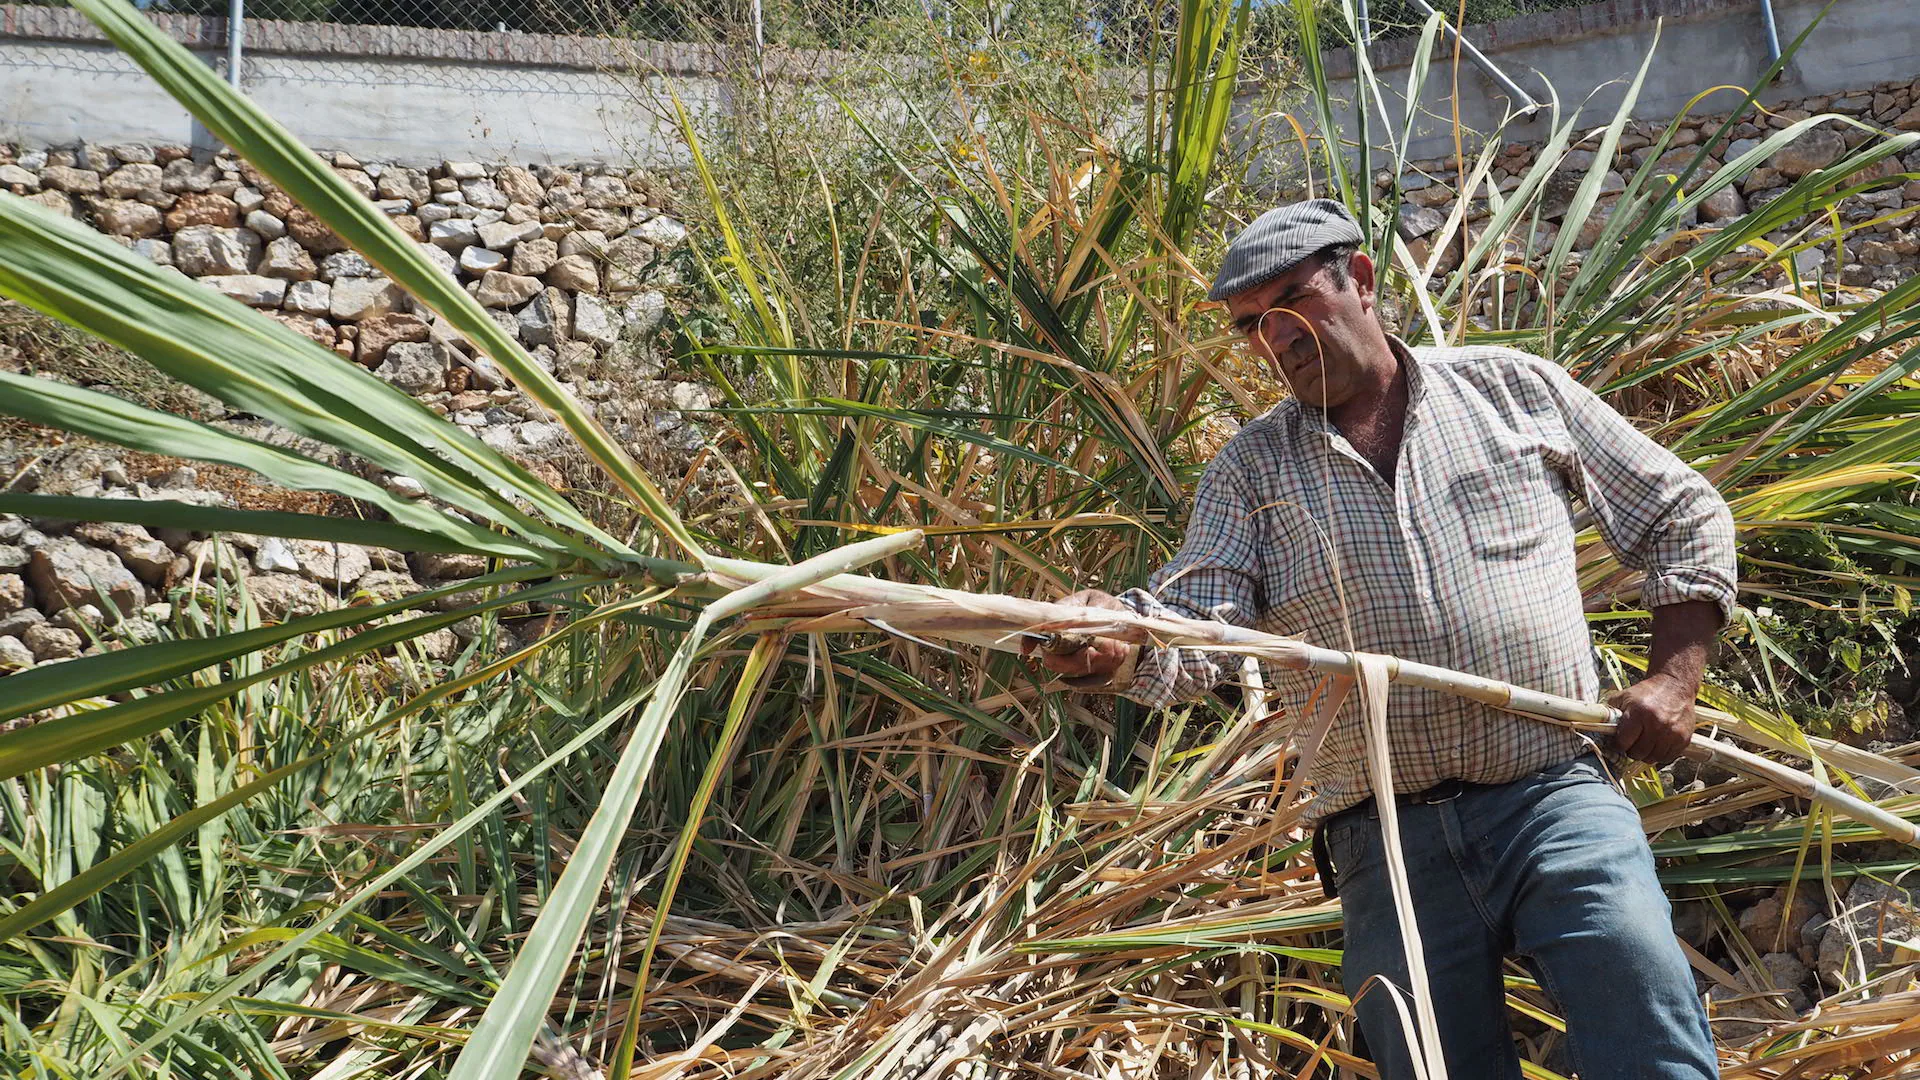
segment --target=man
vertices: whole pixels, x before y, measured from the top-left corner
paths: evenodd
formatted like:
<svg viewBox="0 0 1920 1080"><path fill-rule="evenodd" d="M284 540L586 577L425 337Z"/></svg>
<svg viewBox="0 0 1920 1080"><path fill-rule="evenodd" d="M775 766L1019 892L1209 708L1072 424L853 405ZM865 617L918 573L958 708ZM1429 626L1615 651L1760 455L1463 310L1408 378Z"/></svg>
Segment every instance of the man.
<svg viewBox="0 0 1920 1080"><path fill-rule="evenodd" d="M1078 594L1080 602L1229 620L1336 648L1392 654L1589 701L1600 691L1574 561L1573 499L1580 499L1621 561L1646 573L1640 596L1654 618L1648 675L1613 700L1625 716L1614 742L1632 758L1665 763L1686 746L1707 651L1735 598L1733 531L1728 508L1709 484L1547 360L1503 348L1411 348L1385 333L1374 315L1375 272L1356 223L1337 202L1314 200L1269 210L1233 241L1209 297L1225 301L1234 328L1291 388L1292 398L1244 427L1202 477L1183 550L1142 592ZM1502 958L1517 953L1533 966L1567 1018L1572 1062L1582 1080L1717 1076L1713 1045L1634 806L1615 788L1583 736L1438 692L1396 686L1389 697L1390 744L1406 862L1451 1076L1520 1078L1503 1002ZM1346 990L1357 995L1374 975L1407 988L1406 966L1382 857L1379 814L1365 778L1363 722L1352 699L1326 736L1312 775L1317 794L1307 810L1326 879L1344 900ZM1202 695L1238 669L1232 656L1101 641L1077 654L1044 659L1074 687L1124 694L1152 707ZM1377 985L1357 1006L1367 1042L1389 1080L1414 1077L1396 1008ZM1311 680L1294 674L1278 688L1299 718Z"/></svg>

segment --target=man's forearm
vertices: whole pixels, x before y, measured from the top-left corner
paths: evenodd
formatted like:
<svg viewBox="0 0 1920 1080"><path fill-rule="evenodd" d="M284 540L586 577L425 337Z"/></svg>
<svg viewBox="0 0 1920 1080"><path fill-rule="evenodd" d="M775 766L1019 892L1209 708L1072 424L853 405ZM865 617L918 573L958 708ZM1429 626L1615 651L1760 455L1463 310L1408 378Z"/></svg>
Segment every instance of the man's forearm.
<svg viewBox="0 0 1920 1080"><path fill-rule="evenodd" d="M1612 700L1622 716L1614 741L1621 750L1641 760L1664 764L1684 751L1694 728L1694 702L1702 680L1709 651L1722 623L1720 607L1712 601L1687 601L1655 607L1647 676Z"/></svg>
<svg viewBox="0 0 1920 1080"><path fill-rule="evenodd" d="M1700 686L1710 651L1722 625L1720 606L1710 601L1686 601L1657 607L1652 610L1652 636L1648 656L1648 677L1663 675L1695 691Z"/></svg>

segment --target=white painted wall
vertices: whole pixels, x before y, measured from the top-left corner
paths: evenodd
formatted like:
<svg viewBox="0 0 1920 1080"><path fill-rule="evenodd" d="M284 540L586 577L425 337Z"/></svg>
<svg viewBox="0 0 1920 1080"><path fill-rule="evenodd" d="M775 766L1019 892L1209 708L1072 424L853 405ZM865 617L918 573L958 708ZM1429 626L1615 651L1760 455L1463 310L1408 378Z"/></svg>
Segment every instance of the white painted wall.
<svg viewBox="0 0 1920 1080"><path fill-rule="evenodd" d="M661 103L666 100L661 77L532 66L375 58L303 57L255 53L243 64L243 86L252 98L308 145L401 164L428 164L448 159L523 163L613 161L672 166L685 152ZM109 46L84 43L0 40L0 140L39 146L128 141L199 145L207 140L192 120L150 78ZM672 80L672 88L694 112L725 107L728 95L721 79L683 75ZM224 67L224 57L205 54L208 61Z"/></svg>
<svg viewBox="0 0 1920 1080"><path fill-rule="evenodd" d="M1798 99L1871 87L1876 83L1920 77L1920 0L1836 0L1826 18L1816 27L1762 101ZM1612 119L1630 80L1655 42L1655 24L1642 22L1573 38L1502 45L1498 33L1467 34L1500 68L1540 101L1550 101L1549 83L1565 111L1578 107L1595 126ZM1759 0L1703 15L1666 20L1659 30L1657 48L1634 113L1638 119L1669 120L1697 93L1718 85L1749 86L1769 64ZM1453 151L1451 43L1435 61L1421 98L1422 113L1409 158L1448 157ZM1461 118L1467 129L1485 132L1496 126L1511 105L1492 79L1463 59L1459 72ZM1773 0L1783 47L1806 28L1825 5L1825 0ZM1387 110L1396 120L1402 115L1408 64L1383 65L1376 59L1376 70L1390 93ZM1544 113L1507 129L1506 141L1539 141L1549 126ZM1742 100L1736 91L1719 91L1695 107L1696 114L1726 113ZM1343 80L1334 90L1344 107L1343 131L1352 134L1352 82Z"/></svg>
<svg viewBox="0 0 1920 1080"><path fill-rule="evenodd" d="M242 68L245 89L307 144L374 159L416 164L452 159L529 163L601 160L668 167L683 160L684 150L664 109L664 80L571 67L255 50ZM202 145L206 135L138 70L106 45L0 36L0 140L44 145L135 140ZM1799 98L1920 76L1920 0L1838 0L1772 92L1777 99ZM1668 22L1637 111L1642 118L1669 118L1695 93L1717 84L1745 85L1766 66L1758 0ZM1504 43L1498 28L1476 35L1490 55L1525 86L1544 97L1549 79L1564 103L1588 102L1587 116L1604 121L1654 38L1651 24L1634 23L1572 37ZM1450 77L1442 67L1428 80L1413 157L1443 156L1452 150ZM1491 81L1469 65L1460 71L1462 119L1471 130L1489 131L1508 104ZM727 81L697 72L672 75L671 86L695 111L731 108ZM1775 0L1783 39L1791 39L1821 8L1825 0ZM1546 122L1537 120L1509 129L1508 139L1539 139ZM1405 64L1380 68L1388 87L1405 87ZM1738 100L1725 92L1704 102L1702 112L1725 111ZM1343 131L1351 138L1351 84L1337 84L1336 95L1349 99Z"/></svg>

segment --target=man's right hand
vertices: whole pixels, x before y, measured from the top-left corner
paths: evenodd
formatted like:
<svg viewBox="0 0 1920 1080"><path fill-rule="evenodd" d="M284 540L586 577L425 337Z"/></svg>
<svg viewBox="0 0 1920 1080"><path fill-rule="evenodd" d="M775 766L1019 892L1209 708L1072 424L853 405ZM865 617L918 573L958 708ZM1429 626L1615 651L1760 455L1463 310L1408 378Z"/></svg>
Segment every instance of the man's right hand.
<svg viewBox="0 0 1920 1080"><path fill-rule="evenodd" d="M1115 639L1096 637L1086 647L1070 653L1053 653L1041 648L1037 653L1042 665L1048 670L1090 688L1096 687L1108 680L1134 653L1138 646ZM1062 599L1061 604L1132 611L1129 607L1113 596L1100 590L1083 590ZM1035 655L1037 642L1029 638L1022 642L1022 655Z"/></svg>

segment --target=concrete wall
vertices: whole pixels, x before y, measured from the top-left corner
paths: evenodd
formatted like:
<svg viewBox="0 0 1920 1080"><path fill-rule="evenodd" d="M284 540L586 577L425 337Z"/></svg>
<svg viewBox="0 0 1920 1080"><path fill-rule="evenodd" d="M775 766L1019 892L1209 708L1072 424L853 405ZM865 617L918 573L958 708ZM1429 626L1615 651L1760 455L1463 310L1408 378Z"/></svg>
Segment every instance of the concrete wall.
<svg viewBox="0 0 1920 1080"><path fill-rule="evenodd" d="M1601 3L1469 28L1467 38L1540 102L1552 101L1549 83L1567 112L1578 107L1594 126L1610 119L1658 33L1658 45L1634 113L1639 119L1666 120L1677 114L1695 94L1717 85L1749 86L1768 65L1760 0L1607 0ZM1774 103L1920 77L1920 0L1837 0L1762 100ZM1436 53L1421 101L1422 113L1408 157L1438 157L1452 154L1452 44L1447 41ZM1514 106L1495 82L1463 58L1459 74L1461 120L1472 131L1490 132ZM1397 128L1404 109L1404 90L1417 41L1400 40L1374 45L1369 60L1389 91L1388 110ZM1817 17L1826 0L1773 0L1782 46L1787 45ZM1344 51L1330 60L1330 73L1342 77L1334 95L1342 100L1346 136L1352 137L1353 57ZM1507 129L1506 141L1538 141L1546 136L1550 122L1546 111ZM1740 100L1735 91L1722 91L1701 102L1695 112L1728 112Z"/></svg>
<svg viewBox="0 0 1920 1080"><path fill-rule="evenodd" d="M706 47L551 36L248 20L243 86L308 145L409 165L461 159L529 164L610 161L656 166L676 164L683 150L661 106L666 82L695 110L731 108L729 70L744 58ZM1595 124L1610 116L1663 20L1658 54L1640 98L1639 117L1665 119L1710 85L1749 83L1766 65L1759 0L1604 0L1596 4L1470 28L1469 37L1542 101L1550 81L1568 108L1581 103ZM187 116L71 9L0 5L0 140L60 146L85 140L207 144ZM1777 102L1920 76L1920 0L1838 0L1769 95ZM1411 158L1436 157L1452 152L1450 46L1435 57ZM1460 69L1460 112L1470 131L1491 131L1510 107L1503 93L1475 67ZM224 67L225 19L162 15L160 25L218 67ZM1403 89L1415 42L1399 40L1374 45L1370 60L1394 95ZM841 61L830 53L782 52L770 57L769 79L793 82ZM1783 40L1791 40L1819 11L1825 0L1774 0ZM1352 137L1352 57L1338 52L1329 64L1345 109L1344 136ZM1508 141L1540 140L1548 123L1543 117L1509 128ZM1703 103L1702 111L1726 111L1738 100L1725 91Z"/></svg>
<svg viewBox="0 0 1920 1080"><path fill-rule="evenodd" d="M719 51L661 43L625 43L538 35L362 27L249 20L241 84L256 101L309 145L400 164L425 165L448 159L534 164L610 161L669 166L680 158L679 141L662 105L664 79L693 111L728 108L728 67L739 60ZM105 42L78 13L67 9L0 5L0 141L53 147L85 141L207 145L208 137L152 80ZM163 15L160 25L224 73L225 19ZM775 71L795 78L820 56L794 53L779 58Z"/></svg>

